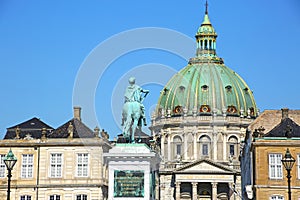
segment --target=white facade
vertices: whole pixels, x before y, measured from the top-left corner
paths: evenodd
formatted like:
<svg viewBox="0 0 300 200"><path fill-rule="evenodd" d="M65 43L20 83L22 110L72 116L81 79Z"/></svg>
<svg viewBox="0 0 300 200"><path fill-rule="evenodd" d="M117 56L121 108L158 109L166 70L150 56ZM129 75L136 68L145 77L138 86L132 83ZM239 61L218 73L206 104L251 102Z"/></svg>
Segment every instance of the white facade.
<svg viewBox="0 0 300 200"><path fill-rule="evenodd" d="M253 119L249 118L221 115L199 116L168 117L157 119L153 119L151 128L154 138L157 142L162 159L160 167L160 200L181 199L240 199L240 165L239 161L240 149L240 144L245 136L247 126L251 123Z"/></svg>

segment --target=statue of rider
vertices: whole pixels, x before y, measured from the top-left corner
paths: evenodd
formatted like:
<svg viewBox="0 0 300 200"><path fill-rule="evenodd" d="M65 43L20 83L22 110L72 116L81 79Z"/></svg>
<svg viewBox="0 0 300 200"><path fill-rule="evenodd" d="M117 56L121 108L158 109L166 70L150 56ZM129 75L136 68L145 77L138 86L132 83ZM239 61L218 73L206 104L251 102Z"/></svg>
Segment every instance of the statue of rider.
<svg viewBox="0 0 300 200"><path fill-rule="evenodd" d="M136 102L140 103L140 107L142 115L142 119L143 119L144 126L147 126L145 114L145 108L143 104L142 103L144 99L149 92L149 90L145 90L143 89L139 86L135 84L135 79L134 77L130 77L129 79L129 83L130 85L126 88L125 97L125 102L123 103L132 102ZM143 95L142 97L142 93L145 93L144 97Z"/></svg>

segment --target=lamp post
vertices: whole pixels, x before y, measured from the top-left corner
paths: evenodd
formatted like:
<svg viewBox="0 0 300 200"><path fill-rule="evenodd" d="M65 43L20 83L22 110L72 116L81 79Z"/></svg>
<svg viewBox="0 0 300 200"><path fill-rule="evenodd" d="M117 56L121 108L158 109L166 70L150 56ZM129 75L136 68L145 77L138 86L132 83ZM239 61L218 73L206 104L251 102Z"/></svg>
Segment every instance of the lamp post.
<svg viewBox="0 0 300 200"><path fill-rule="evenodd" d="M8 176L7 174L8 180L8 185L7 196L7 200L10 200L10 188L11 176L12 178L11 172L14 166L17 161L17 159L13 153L11 149L10 149L8 153L4 158L3 160L6 166L8 171Z"/></svg>
<svg viewBox="0 0 300 200"><path fill-rule="evenodd" d="M292 156L288 148L287 149L284 157L281 161L285 168L287 172L288 184L288 199L291 200L291 190L290 185L291 179L290 181L291 177L291 173L290 173L293 166L295 162L295 160Z"/></svg>

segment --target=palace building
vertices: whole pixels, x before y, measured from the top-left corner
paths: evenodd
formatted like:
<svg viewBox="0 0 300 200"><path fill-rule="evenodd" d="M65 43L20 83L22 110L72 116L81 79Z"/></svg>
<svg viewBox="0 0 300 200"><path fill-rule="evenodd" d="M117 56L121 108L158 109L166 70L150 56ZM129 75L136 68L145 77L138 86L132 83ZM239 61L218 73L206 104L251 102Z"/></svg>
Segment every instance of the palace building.
<svg viewBox="0 0 300 200"><path fill-rule="evenodd" d="M215 199L237 199L241 192L241 175L239 158L240 154L240 144L244 139L247 127L258 115L258 110L251 90L244 80L235 72L225 65L223 59L217 56L216 50L217 34L210 21L206 4L206 9L203 21L196 34L196 55L188 61L188 65L171 78L161 92L155 113L152 117L151 129L153 138L161 155L162 160L159 172L160 176L159 188L160 188L160 200L181 199Z"/></svg>
<svg viewBox="0 0 300 200"><path fill-rule="evenodd" d="M241 167L243 172L242 181L242 195L244 200L253 199L260 199L281 200L288 199L287 180L286 176L287 174L281 160L283 159L288 148L295 161L294 165L291 171L291 190L292 192L291 199L300 199L300 110L290 110L285 108L281 110L265 110L248 128L244 145L243 145L241 157Z"/></svg>
<svg viewBox="0 0 300 200"><path fill-rule="evenodd" d="M17 162L12 171L11 192L10 196L12 200L36 200L40 199L49 200L90 200L107 199L108 183L106 173L106 169L103 163L102 155L112 147L108 139L108 134L104 131L100 132L98 128L93 131L88 128L81 120L81 108L75 106L74 111L74 118L59 127L55 129L51 127L39 119L33 118L24 122L7 129L4 139L0 141L0 154L1 158L0 167L0 196L2 200L6 196L7 186L6 167L3 161L4 156L11 150L17 158Z"/></svg>

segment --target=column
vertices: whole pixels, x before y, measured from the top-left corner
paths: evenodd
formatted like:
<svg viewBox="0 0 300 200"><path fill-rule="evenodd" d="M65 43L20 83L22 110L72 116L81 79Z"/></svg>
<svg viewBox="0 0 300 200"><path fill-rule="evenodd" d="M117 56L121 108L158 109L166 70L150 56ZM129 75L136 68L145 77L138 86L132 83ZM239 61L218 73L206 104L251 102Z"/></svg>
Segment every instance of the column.
<svg viewBox="0 0 300 200"><path fill-rule="evenodd" d="M194 133L194 142L193 140L194 146L194 150L193 148L194 152L194 160L195 160L199 159L197 157L198 153L197 150L198 152L197 145L197 133Z"/></svg>
<svg viewBox="0 0 300 200"><path fill-rule="evenodd" d="M197 182L193 182L192 185L192 200L197 200L197 194L198 196L197 191L197 187L198 183Z"/></svg>
<svg viewBox="0 0 300 200"><path fill-rule="evenodd" d="M183 137L184 147L183 151L185 151L180 153L183 155L182 161L183 160L187 160L188 151L187 138L187 133L184 132Z"/></svg>
<svg viewBox="0 0 300 200"><path fill-rule="evenodd" d="M176 182L176 200L180 200L180 185L181 183L180 182Z"/></svg>
<svg viewBox="0 0 300 200"><path fill-rule="evenodd" d="M164 160L167 160L167 158L165 158L165 147L164 149L165 143L164 145L165 141L165 135L163 135L165 134L161 135L161 145L160 150L161 154L164 158Z"/></svg>
<svg viewBox="0 0 300 200"><path fill-rule="evenodd" d="M213 160L216 161L217 159L217 152L218 154L217 149L217 132L214 131L213 134L213 143L212 141L213 145Z"/></svg>
<svg viewBox="0 0 300 200"><path fill-rule="evenodd" d="M171 151L172 153L173 149L171 149L171 136L168 132L168 139L167 137L168 141L168 161L172 160L171 157Z"/></svg>
<svg viewBox="0 0 300 200"><path fill-rule="evenodd" d="M212 184L212 200L217 200L217 183L214 182L210 184Z"/></svg>

